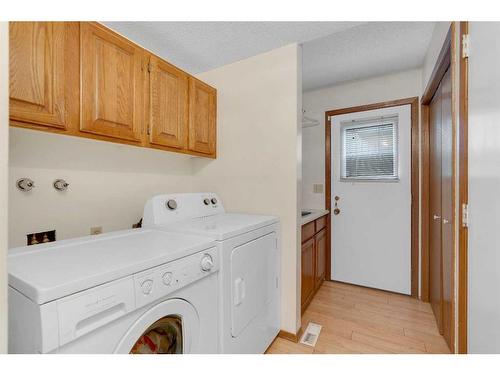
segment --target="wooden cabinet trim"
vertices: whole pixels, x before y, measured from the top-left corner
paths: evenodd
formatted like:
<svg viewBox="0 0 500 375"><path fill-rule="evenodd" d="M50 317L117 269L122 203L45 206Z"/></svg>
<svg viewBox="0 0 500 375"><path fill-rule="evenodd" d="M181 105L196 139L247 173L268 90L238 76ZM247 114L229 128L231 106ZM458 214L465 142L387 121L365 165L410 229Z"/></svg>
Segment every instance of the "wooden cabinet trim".
<svg viewBox="0 0 500 375"><path fill-rule="evenodd" d="M301 229L301 234L302 242L304 242L308 240L314 236L315 232L315 223L316 222L312 221L308 223L303 225Z"/></svg>

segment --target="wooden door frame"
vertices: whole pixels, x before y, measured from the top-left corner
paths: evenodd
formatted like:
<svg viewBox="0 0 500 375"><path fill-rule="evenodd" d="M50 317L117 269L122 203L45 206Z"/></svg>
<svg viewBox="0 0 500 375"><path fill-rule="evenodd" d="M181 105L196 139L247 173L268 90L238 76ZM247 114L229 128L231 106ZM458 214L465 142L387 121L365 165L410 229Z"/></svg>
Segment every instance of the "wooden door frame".
<svg viewBox="0 0 500 375"><path fill-rule="evenodd" d="M344 114L367 111L406 105L411 105L411 296L418 299L419 235L419 153L419 97L408 98L382 102L359 106L326 111L325 114L325 205L327 210L331 212L331 125L330 117ZM333 250L331 247L331 213L327 217L327 240L328 242L326 254L326 279L331 281L331 259Z"/></svg>
<svg viewBox="0 0 500 375"><path fill-rule="evenodd" d="M421 107L422 147L422 201L421 213L422 217L421 232L421 299L429 303L429 227L430 223L429 214L429 158L430 138L429 125L430 121L429 105L439 84L447 69L451 68L452 82L452 122L453 140L452 153L453 167L452 172L454 209L452 218L453 238L453 264L458 264L458 278L456 278L456 267L453 268L452 279L452 352L455 352L455 335L457 335L457 353L467 353L467 278L468 230L461 214L457 216L457 208L454 204L458 203L460 213L463 205L468 203L468 96L468 58L464 57L462 39L464 35L468 34L468 22L460 22L457 28L457 23L452 22L431 75L429 82L422 97ZM455 313L458 309L458 330L455 325ZM458 279L458 295L456 295L455 280ZM460 46L457 54L457 32ZM459 141L458 146L455 141L458 130ZM456 188L458 170L458 201ZM458 244L456 234L458 220ZM458 260L456 252L458 246ZM458 159L456 154L458 149Z"/></svg>

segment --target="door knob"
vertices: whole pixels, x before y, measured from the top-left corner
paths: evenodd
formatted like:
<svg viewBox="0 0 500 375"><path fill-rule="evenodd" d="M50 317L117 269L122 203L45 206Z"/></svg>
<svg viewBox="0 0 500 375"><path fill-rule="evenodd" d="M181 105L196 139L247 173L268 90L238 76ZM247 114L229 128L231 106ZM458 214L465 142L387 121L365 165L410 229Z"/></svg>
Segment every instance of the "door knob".
<svg viewBox="0 0 500 375"><path fill-rule="evenodd" d="M340 213L340 209L339 208L335 208L333 211L334 215L339 215Z"/></svg>
<svg viewBox="0 0 500 375"><path fill-rule="evenodd" d="M438 220L442 218L438 215L434 214L433 217L434 220Z"/></svg>

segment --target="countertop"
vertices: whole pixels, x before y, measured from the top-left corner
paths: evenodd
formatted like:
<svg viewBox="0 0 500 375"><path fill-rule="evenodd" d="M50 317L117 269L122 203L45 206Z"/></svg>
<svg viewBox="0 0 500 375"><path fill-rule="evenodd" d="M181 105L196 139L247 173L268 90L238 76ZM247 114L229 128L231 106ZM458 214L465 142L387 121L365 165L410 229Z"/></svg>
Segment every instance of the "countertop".
<svg viewBox="0 0 500 375"><path fill-rule="evenodd" d="M302 209L302 211L309 211L312 213L310 214L302 217L301 220L301 225L304 225L319 218L328 214L329 212L328 210L320 209Z"/></svg>

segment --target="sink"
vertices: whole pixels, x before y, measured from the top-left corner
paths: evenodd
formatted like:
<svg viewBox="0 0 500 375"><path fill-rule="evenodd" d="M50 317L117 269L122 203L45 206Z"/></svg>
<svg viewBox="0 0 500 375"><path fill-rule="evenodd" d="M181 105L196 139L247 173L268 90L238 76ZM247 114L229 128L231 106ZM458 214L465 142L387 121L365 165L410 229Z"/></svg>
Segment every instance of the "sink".
<svg viewBox="0 0 500 375"><path fill-rule="evenodd" d="M311 214L311 211L302 211L301 214L302 217L306 216Z"/></svg>

